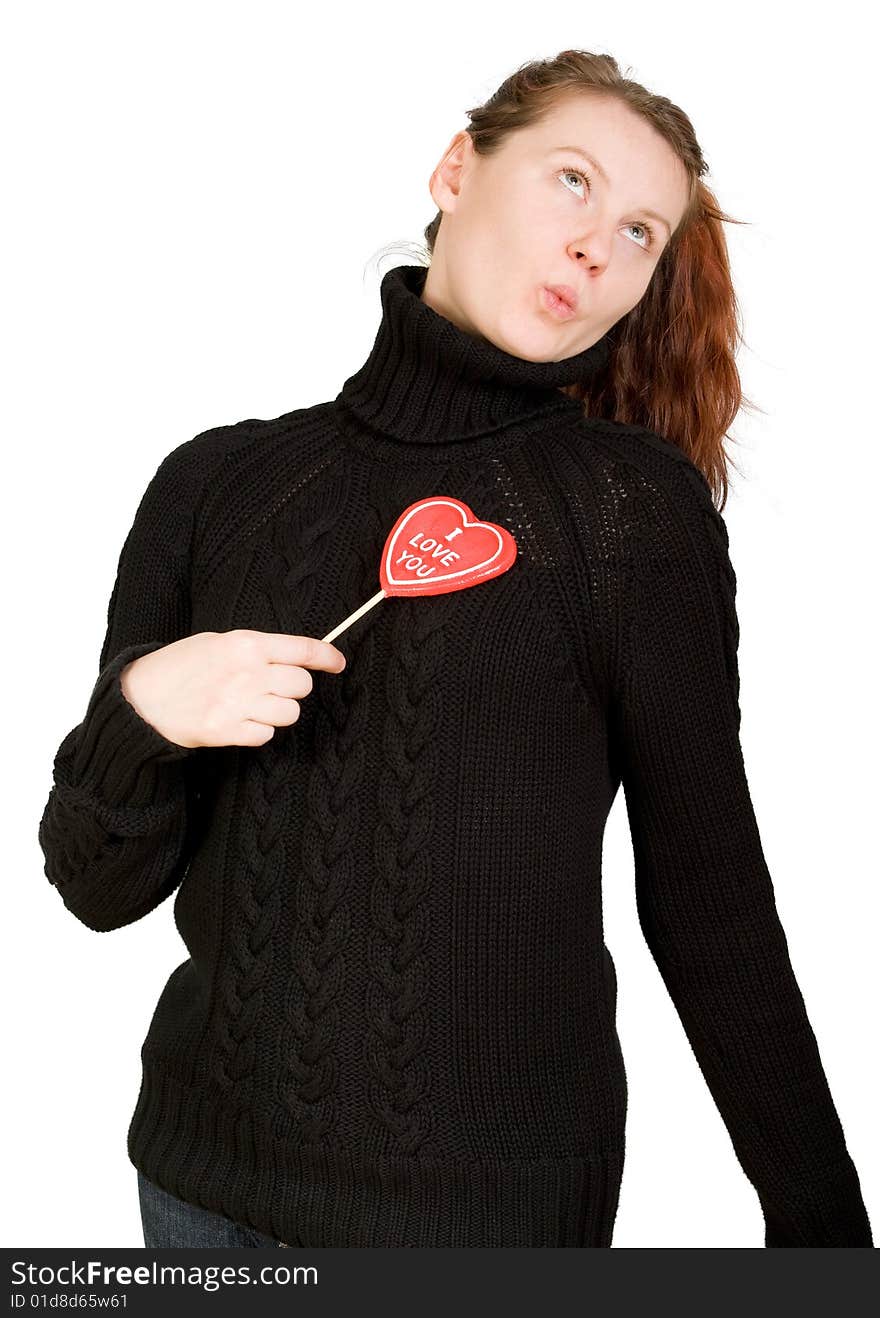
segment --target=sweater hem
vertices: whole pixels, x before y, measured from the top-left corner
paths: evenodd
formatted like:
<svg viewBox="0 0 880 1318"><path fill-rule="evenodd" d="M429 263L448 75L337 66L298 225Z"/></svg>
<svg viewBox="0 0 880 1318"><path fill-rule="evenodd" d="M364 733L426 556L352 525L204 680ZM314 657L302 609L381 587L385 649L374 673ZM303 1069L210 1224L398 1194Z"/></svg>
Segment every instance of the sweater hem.
<svg viewBox="0 0 880 1318"><path fill-rule="evenodd" d="M538 1159L462 1158L378 1155L341 1144L297 1147L274 1135L267 1120L249 1111L224 1107L199 1089L189 1088L144 1061L142 1086L128 1133L128 1155L135 1167L167 1193L287 1244L303 1247L365 1248L426 1247L610 1247L624 1164L624 1143L614 1150Z"/></svg>

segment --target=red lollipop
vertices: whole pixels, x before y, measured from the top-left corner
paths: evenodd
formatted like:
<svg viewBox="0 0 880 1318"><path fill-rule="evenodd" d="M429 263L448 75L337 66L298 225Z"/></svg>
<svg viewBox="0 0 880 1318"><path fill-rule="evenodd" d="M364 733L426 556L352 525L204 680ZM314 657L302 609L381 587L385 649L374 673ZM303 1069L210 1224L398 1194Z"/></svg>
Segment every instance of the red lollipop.
<svg viewBox="0 0 880 1318"><path fill-rule="evenodd" d="M518 545L508 531L494 523L478 521L468 506L452 496L433 496L412 504L400 515L386 540L380 567L381 590L322 639L330 642L380 600L391 595L435 595L464 589L488 580L508 570L516 559Z"/></svg>

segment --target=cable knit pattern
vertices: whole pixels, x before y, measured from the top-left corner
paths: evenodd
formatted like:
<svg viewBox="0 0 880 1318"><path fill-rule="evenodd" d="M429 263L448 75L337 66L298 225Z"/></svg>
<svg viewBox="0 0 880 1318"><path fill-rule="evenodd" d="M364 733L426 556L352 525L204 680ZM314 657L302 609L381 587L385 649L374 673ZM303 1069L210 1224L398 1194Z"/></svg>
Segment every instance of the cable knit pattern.
<svg viewBox="0 0 880 1318"><path fill-rule="evenodd" d="M142 1081L126 1142L133 1165L168 1192L284 1242L310 1247L610 1247L625 1163L626 1075L616 1025L617 975L602 929L602 853L607 816L621 788L631 829L638 921L732 1144L732 1153L755 1190L755 1239L770 1247L871 1246L871 1224L788 950L752 804L740 741L739 628L728 532L702 474L666 436L591 417L560 388L606 369L611 348L607 336L574 358L525 362L460 329L423 301L425 269L403 265L381 279L381 317L370 353L329 402L208 430L170 452L147 487L120 555L96 682L82 720L61 739L39 832L47 876L70 912L90 928L110 932L144 916L170 896L186 955L163 986L141 1053ZM436 494L452 495L511 532L519 554L507 573L450 595L384 598L335 640L348 662L342 674L315 671L298 720L260 747L184 748L166 740L121 694L124 664L194 632L244 629L321 637L377 593L384 540L405 507ZM687 1179L700 1149L680 1149L676 1175Z"/></svg>
<svg viewBox="0 0 880 1318"><path fill-rule="evenodd" d="M219 1008L216 1019L217 1042L213 1057L213 1076L221 1090L228 1092L228 1103L242 1109L251 1101L247 1082L253 1075L256 1032L264 1006L263 993L273 947L279 888L284 879L283 827L287 800L287 769L283 757L272 751L263 756L248 759L241 791L236 799L236 814L245 824L238 832L231 862L242 877L235 887L236 902L232 912L219 985Z"/></svg>
<svg viewBox="0 0 880 1318"><path fill-rule="evenodd" d="M431 1152L430 1073L425 1051L430 1017L428 1005L430 978L427 945L431 933L425 897L435 875L431 855L435 824L432 794L443 710L438 681L445 659L444 625L450 599L440 596L420 610L398 610L392 636L393 656L384 681L388 707L383 746L383 768L379 781L381 818L373 839L378 878L372 889L371 982L368 992L369 1032L365 1057L375 1079L369 1090L373 1113L390 1129L404 1153Z"/></svg>
<svg viewBox="0 0 880 1318"><path fill-rule="evenodd" d="M285 854L284 829L290 808L289 791L291 756L295 756L299 742L284 729L278 729L262 754L241 756L244 768L235 814L244 824L236 833L234 864L246 880L234 886L238 903L230 923L229 954L221 972L220 1007L217 1017L218 1044L213 1059L213 1074L221 1089L234 1091L229 1101L243 1107L252 1101L245 1083L254 1073L256 1034L264 1008L263 988L270 970L277 935L280 888L289 876L289 859ZM307 610L319 582L324 555L345 494L345 481L338 478L329 490L337 496L298 535L294 562L286 539L283 518L272 523L267 591L274 605L273 629L284 630L283 619L293 610Z"/></svg>
<svg viewBox="0 0 880 1318"><path fill-rule="evenodd" d="M279 1036L278 1097L295 1123L293 1130L304 1145L319 1144L333 1135L338 1113L339 1031L342 993L347 971L346 950L352 928L348 901L355 860L353 845L359 829L356 793L364 769L363 730L368 697L359 669L348 669L336 683L320 672L312 675L321 704L302 702L307 720L315 712L314 771L309 781L306 815L299 863L288 870L288 882L296 885L295 922L291 951L293 970L284 998L284 1020ZM350 583L360 577L358 556L350 558L340 588L331 594L313 566L307 574L302 562L325 565L332 542L326 538L345 515L351 487L345 473L335 480L319 516L298 536L303 560L294 564L284 580L297 618L315 617L315 603L323 590L338 612L352 595Z"/></svg>

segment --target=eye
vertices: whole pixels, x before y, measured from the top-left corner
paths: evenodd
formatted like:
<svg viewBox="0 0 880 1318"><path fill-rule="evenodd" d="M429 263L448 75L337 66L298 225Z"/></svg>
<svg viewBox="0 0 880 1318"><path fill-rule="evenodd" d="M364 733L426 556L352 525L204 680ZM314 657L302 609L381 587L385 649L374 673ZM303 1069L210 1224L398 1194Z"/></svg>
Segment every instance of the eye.
<svg viewBox="0 0 880 1318"><path fill-rule="evenodd" d="M566 167L559 172L558 177L574 177L580 179L588 189L590 185L590 179L581 170L570 167Z"/></svg>
<svg viewBox="0 0 880 1318"><path fill-rule="evenodd" d="M639 229L643 231L646 237L646 242L637 244L647 251L654 247L655 237L654 229L646 223L636 223L626 226L631 229ZM587 190L590 186L590 178L580 170L574 167L565 167L556 174L559 178L573 177L581 181Z"/></svg>
<svg viewBox="0 0 880 1318"><path fill-rule="evenodd" d="M646 224L635 223L627 227L631 229L641 229L646 235L646 241L644 245L645 250L652 248L654 244L654 231L652 227Z"/></svg>

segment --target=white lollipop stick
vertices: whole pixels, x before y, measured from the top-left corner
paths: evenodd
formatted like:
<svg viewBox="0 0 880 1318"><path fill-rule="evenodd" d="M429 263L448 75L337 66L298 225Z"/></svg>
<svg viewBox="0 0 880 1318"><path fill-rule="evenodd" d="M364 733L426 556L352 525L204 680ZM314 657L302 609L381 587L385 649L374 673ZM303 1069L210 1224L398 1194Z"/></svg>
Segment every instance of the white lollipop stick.
<svg viewBox="0 0 880 1318"><path fill-rule="evenodd" d="M371 608L387 595L383 588L378 593L372 597L321 639L326 642L332 641Z"/></svg>

